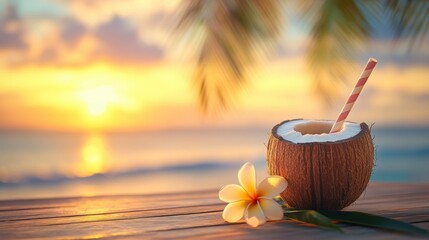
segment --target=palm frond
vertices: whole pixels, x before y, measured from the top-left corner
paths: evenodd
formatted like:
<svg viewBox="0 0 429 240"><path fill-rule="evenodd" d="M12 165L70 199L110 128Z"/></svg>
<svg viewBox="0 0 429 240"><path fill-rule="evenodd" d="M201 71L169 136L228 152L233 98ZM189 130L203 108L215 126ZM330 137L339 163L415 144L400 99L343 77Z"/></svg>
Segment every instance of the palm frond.
<svg viewBox="0 0 429 240"><path fill-rule="evenodd" d="M264 53L274 45L280 33L282 26L282 2L278 0L255 0L251 1L241 0L219 0L213 1L199 0L183 1L180 19L175 29L185 39L190 42L188 50L197 53L198 57L194 74L194 82L197 89L200 106L203 112L210 110L223 109L227 108L238 92L247 82L251 67L262 58Z"/></svg>
<svg viewBox="0 0 429 240"><path fill-rule="evenodd" d="M385 8L390 21L395 30L395 39L399 40L400 39L405 40L408 49L411 50L415 49L415 47L420 45L428 35L429 25L429 1L425 0L390 0L385 2Z"/></svg>
<svg viewBox="0 0 429 240"><path fill-rule="evenodd" d="M335 90L339 83L345 81L345 77L351 65L351 61L365 41L370 37L372 27L364 13L362 7L354 1L330 0L322 1L305 1L299 8L306 22L312 27L310 34L311 42L307 54L307 59L310 70L314 75L315 80L316 92L324 96L326 100L330 100L330 97L334 96Z"/></svg>
<svg viewBox="0 0 429 240"><path fill-rule="evenodd" d="M188 52L193 52L198 55L194 75L194 82L198 92L198 97L201 108L204 112L227 108L240 90L246 84L251 73L251 69L276 42L283 27L283 0L190 0L183 2L180 20L174 29L188 42ZM428 34L429 22L429 0L301 0L299 4L298 13L310 27L310 43L307 53L307 60L309 67L309 72L313 74L316 92L326 100L333 98L340 85L345 82L347 74L361 50L374 35L377 27L390 27L395 29L395 39L399 39L412 49L422 44Z"/></svg>

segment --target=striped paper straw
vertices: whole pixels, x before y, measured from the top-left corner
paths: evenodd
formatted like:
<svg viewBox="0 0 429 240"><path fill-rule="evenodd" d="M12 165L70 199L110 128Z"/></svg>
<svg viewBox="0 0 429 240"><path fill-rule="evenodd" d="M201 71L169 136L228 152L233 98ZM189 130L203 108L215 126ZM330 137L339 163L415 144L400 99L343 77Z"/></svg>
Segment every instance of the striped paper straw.
<svg viewBox="0 0 429 240"><path fill-rule="evenodd" d="M377 63L377 60L373 58L370 58L358 81L355 86L342 110L337 119L335 123L332 127L330 131L330 133L334 133L340 131L342 128L343 124L345 121L353 106L361 92L370 75Z"/></svg>

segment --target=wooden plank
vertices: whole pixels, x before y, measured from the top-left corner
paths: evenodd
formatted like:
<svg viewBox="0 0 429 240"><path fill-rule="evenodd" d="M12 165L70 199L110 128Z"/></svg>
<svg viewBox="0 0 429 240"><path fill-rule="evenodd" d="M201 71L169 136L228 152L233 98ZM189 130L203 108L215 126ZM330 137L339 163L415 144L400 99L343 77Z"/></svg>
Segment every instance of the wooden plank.
<svg viewBox="0 0 429 240"><path fill-rule="evenodd" d="M125 211L129 211L153 209L155 205L157 208L182 206L189 205L193 205L201 203L210 203L217 202L217 193L214 191L199 192L172 194L140 195L122 196L111 196L76 198L43 199L27 200L5 201L0 201L0 222L2 221L33 216L44 217L53 217L75 215L85 215L111 213Z"/></svg>
<svg viewBox="0 0 429 240"><path fill-rule="evenodd" d="M147 238L174 239L187 238L217 238L240 239L280 238L305 239L314 236L332 239L346 238L351 239L360 239L364 238L373 239L387 238L392 239L406 239L412 236L382 231L375 229L344 225L346 235L321 229L308 227L289 220L284 220L263 225L257 229L252 229L243 222L235 224L226 224L220 216L225 205L217 199L217 190L201 192L147 195L95 197L6 201L0 201L0 239L91 238L121 238L136 239ZM347 210L354 210L383 215L418 225L429 230L429 184L416 184L412 185L371 183L363 196Z"/></svg>

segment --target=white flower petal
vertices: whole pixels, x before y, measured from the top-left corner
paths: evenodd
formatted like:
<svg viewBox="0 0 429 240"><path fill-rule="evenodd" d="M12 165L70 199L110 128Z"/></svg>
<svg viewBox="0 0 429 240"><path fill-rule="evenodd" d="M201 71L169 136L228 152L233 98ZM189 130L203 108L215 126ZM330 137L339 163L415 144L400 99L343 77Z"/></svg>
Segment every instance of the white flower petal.
<svg viewBox="0 0 429 240"><path fill-rule="evenodd" d="M235 184L231 184L224 186L219 192L219 199L225 202L229 202L227 203L245 200L250 200L250 198L246 191L240 186Z"/></svg>
<svg viewBox="0 0 429 240"><path fill-rule="evenodd" d="M256 193L256 177L255 168L253 164L249 162L246 162L240 169L238 173L238 178L240 183L250 196L251 197L255 197Z"/></svg>
<svg viewBox="0 0 429 240"><path fill-rule="evenodd" d="M253 227L256 227L265 223L266 221L265 215L264 214L261 208L257 202L249 205L245 213L245 219L247 223L248 224Z"/></svg>
<svg viewBox="0 0 429 240"><path fill-rule="evenodd" d="M241 219L242 219L247 208L250 203L250 201L236 201L238 202L229 203L225 208L222 215L224 220L228 222L236 222Z"/></svg>
<svg viewBox="0 0 429 240"><path fill-rule="evenodd" d="M266 218L270 219L271 220L278 220L283 219L283 210L281 206L278 203L271 199L264 199L262 198L258 200L264 214Z"/></svg>
<svg viewBox="0 0 429 240"><path fill-rule="evenodd" d="M270 176L262 181L258 186L257 193L259 197L273 198L279 194L283 191L284 191L287 186L287 181L281 176Z"/></svg>

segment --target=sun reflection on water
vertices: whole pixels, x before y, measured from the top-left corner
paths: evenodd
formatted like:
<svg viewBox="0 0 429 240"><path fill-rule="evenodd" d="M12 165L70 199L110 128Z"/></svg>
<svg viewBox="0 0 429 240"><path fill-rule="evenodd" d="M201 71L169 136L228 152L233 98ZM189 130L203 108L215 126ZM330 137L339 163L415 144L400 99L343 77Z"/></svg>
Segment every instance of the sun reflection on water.
<svg viewBox="0 0 429 240"><path fill-rule="evenodd" d="M106 152L105 141L103 137L99 135L89 135L85 141L81 150L81 160L79 164L78 173L79 176L82 177L90 176L95 174L102 173L106 171L106 159L107 155Z"/></svg>

